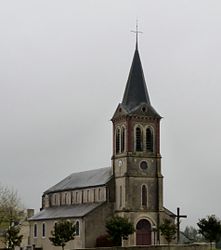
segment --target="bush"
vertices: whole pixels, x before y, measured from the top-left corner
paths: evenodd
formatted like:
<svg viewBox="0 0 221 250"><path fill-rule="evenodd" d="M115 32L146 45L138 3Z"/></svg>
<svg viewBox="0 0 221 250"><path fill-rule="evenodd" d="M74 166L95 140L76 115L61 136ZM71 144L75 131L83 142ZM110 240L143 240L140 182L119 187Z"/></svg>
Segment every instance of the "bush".
<svg viewBox="0 0 221 250"><path fill-rule="evenodd" d="M113 245L113 244L112 240L111 240L109 235L107 234L99 236L96 240L96 247L112 247Z"/></svg>
<svg viewBox="0 0 221 250"><path fill-rule="evenodd" d="M111 218L106 221L106 229L108 234L109 234L114 246L121 246L122 244L122 239L125 240L127 240L129 235L133 233L135 231L132 223L130 222L129 222L128 218L120 217L121 216L116 216Z"/></svg>

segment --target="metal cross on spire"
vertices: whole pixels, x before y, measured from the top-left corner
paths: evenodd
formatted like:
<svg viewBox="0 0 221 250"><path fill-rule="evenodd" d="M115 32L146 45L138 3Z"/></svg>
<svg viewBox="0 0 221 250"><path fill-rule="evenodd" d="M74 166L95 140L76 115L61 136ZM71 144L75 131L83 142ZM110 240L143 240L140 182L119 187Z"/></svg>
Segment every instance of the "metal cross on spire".
<svg viewBox="0 0 221 250"><path fill-rule="evenodd" d="M139 32L138 25L138 20L136 20L136 30L134 30L130 31L136 34L136 51L138 48L138 34L144 33L140 31Z"/></svg>

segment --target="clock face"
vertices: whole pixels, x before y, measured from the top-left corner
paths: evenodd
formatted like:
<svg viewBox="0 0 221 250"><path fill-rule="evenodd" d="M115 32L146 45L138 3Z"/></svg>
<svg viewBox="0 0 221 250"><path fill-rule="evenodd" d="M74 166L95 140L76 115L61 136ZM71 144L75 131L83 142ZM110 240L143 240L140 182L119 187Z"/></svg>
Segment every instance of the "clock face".
<svg viewBox="0 0 221 250"><path fill-rule="evenodd" d="M123 163L122 160L119 160L118 162L118 166L121 167Z"/></svg>

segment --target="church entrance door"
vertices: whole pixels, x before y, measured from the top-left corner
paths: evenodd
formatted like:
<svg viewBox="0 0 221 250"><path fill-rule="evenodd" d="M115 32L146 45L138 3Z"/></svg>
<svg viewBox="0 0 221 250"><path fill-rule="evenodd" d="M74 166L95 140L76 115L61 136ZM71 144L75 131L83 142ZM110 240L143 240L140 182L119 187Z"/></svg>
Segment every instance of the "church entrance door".
<svg viewBox="0 0 221 250"><path fill-rule="evenodd" d="M144 219L142 219L137 223L136 228L136 245L151 245L151 225L149 221Z"/></svg>

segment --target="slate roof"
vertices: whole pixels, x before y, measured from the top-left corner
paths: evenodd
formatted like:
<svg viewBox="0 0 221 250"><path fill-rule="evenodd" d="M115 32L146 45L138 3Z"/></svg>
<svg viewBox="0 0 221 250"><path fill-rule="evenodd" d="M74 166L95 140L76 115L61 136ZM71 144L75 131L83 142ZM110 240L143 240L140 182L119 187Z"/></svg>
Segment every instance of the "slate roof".
<svg viewBox="0 0 221 250"><path fill-rule="evenodd" d="M103 168L76 173L74 173L70 175L61 181L44 192L44 194L61 191L76 189L81 188L97 186L105 185L111 178L113 174L112 172L112 168L110 167L106 167L108 168Z"/></svg>
<svg viewBox="0 0 221 250"><path fill-rule="evenodd" d="M160 117L158 113L157 113L151 105L151 104L144 75L140 58L139 53L137 45L136 47L133 59L128 78L123 98L122 103L123 107L127 110L128 113L132 113L136 108L142 104L146 104L149 108L153 114L155 116Z"/></svg>
<svg viewBox="0 0 221 250"><path fill-rule="evenodd" d="M30 221L45 220L53 219L68 218L73 218L82 217L84 216L99 206L103 204L104 203L85 203L83 204L78 204L63 206L58 206L46 208L42 210L38 213L30 218L29 219Z"/></svg>
<svg viewBox="0 0 221 250"><path fill-rule="evenodd" d="M149 105L150 105L150 101L146 85L143 71L139 54L138 49L136 48L133 59L132 63L125 90L122 103L129 110L131 110L137 106L141 103L145 103Z"/></svg>

